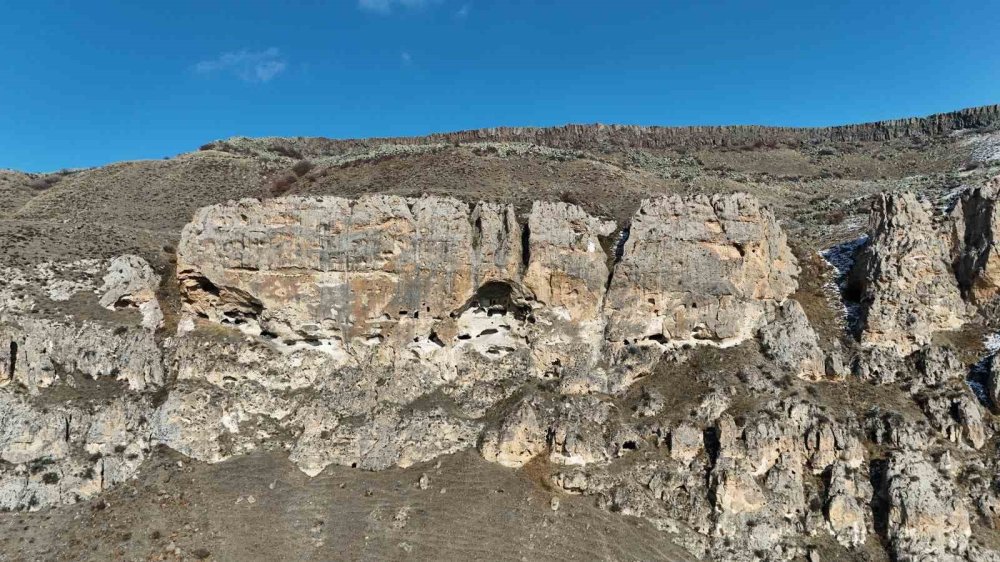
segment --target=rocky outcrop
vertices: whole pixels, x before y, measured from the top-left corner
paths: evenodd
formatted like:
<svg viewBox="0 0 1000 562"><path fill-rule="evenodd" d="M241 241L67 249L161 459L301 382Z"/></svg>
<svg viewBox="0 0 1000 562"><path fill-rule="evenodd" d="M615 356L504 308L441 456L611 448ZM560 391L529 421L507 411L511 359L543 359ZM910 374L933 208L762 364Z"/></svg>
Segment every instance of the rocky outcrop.
<svg viewBox="0 0 1000 562"><path fill-rule="evenodd" d="M955 220L957 258L955 268L960 286L971 302L981 307L991 307L1000 292L1000 258L997 254L995 238L1000 229L1000 211L995 204L1000 187L1000 176L986 184L967 193L959 200L952 214Z"/></svg>
<svg viewBox="0 0 1000 562"><path fill-rule="evenodd" d="M371 354L394 362L413 355L447 379L455 378L466 351L477 351L486 361L526 353L535 377L564 376L567 389L610 388L602 380L602 349L607 343L678 346L693 343L734 344L751 337L766 313L795 289L796 263L774 218L745 194L687 201L673 197L647 201L634 219L619 262L611 272L603 241L615 231L615 224L592 217L567 203L535 203L523 232L509 207L481 204L472 209L452 199L373 197L352 201L335 198L289 198L264 202L253 200L203 209L186 229L178 250L178 271L188 313L264 336L279 345L318 348L346 362Z"/></svg>
<svg viewBox="0 0 1000 562"><path fill-rule="evenodd" d="M819 141L869 142L911 137L942 136L956 131L991 126L1000 123L1000 105L991 105L917 118L911 118L825 128L796 128L749 126L652 127L621 125L571 125L541 128L517 127L501 127L431 135L424 137L401 137L358 140L335 140L324 138L301 138L236 139L219 141L203 146L203 150L221 150L239 153L247 150L246 145L263 145L262 149L281 154L298 154L304 157L317 157L369 148L383 144L410 145L464 142L521 142L561 148L588 148L599 146L644 149L660 149L680 146L707 147L752 145L756 143L786 143L795 144Z"/></svg>
<svg viewBox="0 0 1000 562"><path fill-rule="evenodd" d="M653 339L675 345L705 343L727 346L750 338L760 325L768 308L782 301L796 288L797 264L775 219L747 195L692 198L668 197L644 201L630 225L621 260L616 266L607 295L608 338L613 341Z"/></svg>
<svg viewBox="0 0 1000 562"><path fill-rule="evenodd" d="M930 208L911 193L881 194L874 204L871 215L869 237L851 273L851 289L860 296L863 312L861 340L864 345L890 347L906 356L915 349L930 342L933 332L958 329L969 317L952 269L951 248L947 235L935 222Z"/></svg>
<svg viewBox="0 0 1000 562"><path fill-rule="evenodd" d="M777 309L773 320L761 328L758 335L765 353L782 368L805 380L821 380L826 374L826 357L819 345L819 340L800 304L796 300L789 299Z"/></svg>
<svg viewBox="0 0 1000 562"><path fill-rule="evenodd" d="M0 386L14 382L34 393L58 383L77 384L86 379L112 379L126 382L133 391L160 387L166 381L162 350L155 338L155 329L163 320L155 294L161 279L143 259L136 256L121 256L108 261L87 260L65 263L44 262L29 270L3 268L0 273ZM38 310L54 303L73 303L77 315L40 314ZM129 313L105 315L87 307L98 306L110 309L142 312L141 320ZM97 285L103 271L104 285Z"/></svg>
<svg viewBox="0 0 1000 562"><path fill-rule="evenodd" d="M110 260L107 274L103 277L104 284L97 291L102 294L99 300L100 305L111 310L131 308L138 309L143 317L142 326L153 331L162 325L163 315L156 297L156 292L159 287L161 279L144 259L138 256L130 255L123 255Z"/></svg>
<svg viewBox="0 0 1000 562"><path fill-rule="evenodd" d="M641 517L678 536L699 557L731 560L793 560L808 555L800 537L818 537L847 555L867 549L878 534L899 560L941 559L989 552L970 538L972 505L988 518L1000 501L989 483L992 463L970 464L959 474L952 459L986 450L994 424L963 381L967 369L954 349L928 343L933 334L965 319L945 306L961 302L958 284L933 284L950 276L947 245L926 208L908 195L876 206L875 230L856 271L870 309L854 368L861 381L839 382L838 349L825 353L795 293L798 267L774 218L746 195L687 198L667 197L645 202L625 229L566 203L536 203L522 224L511 207L492 204L472 206L442 198L291 198L266 201L249 200L203 209L186 229L177 251L182 313L175 336L156 339L159 276L138 256L16 274L33 290L8 290L0 336L16 345L0 347L5 387L0 390L0 509L31 509L88 498L134 474L153 446L163 445L200 461L217 462L257 450L279 450L311 477L333 464L371 470L410 466L473 447L489 462L538 474L554 490L588 497L608 510ZM668 392L673 370L698 351L749 359L737 374L691 374L709 389L693 397ZM852 415L826 408L818 398L820 385L871 384L902 401ZM107 317L79 323L29 312L47 302L91 303ZM47 395L68 390L101 398L52 406ZM633 390L658 364L665 374ZM957 477L980 472L962 489Z"/></svg>
<svg viewBox="0 0 1000 562"><path fill-rule="evenodd" d="M967 553L971 534L970 515L960 498L954 484L941 476L938 470L919 453L905 451L892 456L889 460L884 482L884 492L888 505L888 536L893 545L897 559L903 561L960 560Z"/></svg>
<svg viewBox="0 0 1000 562"><path fill-rule="evenodd" d="M22 315L16 319L6 318L0 325L0 342L6 342L0 349L0 384L13 381L22 385L34 392L59 382L78 383L73 377L88 379L109 378L126 382L132 390L142 390L163 385L165 375L161 350L150 331L127 324L117 326L94 322L75 323Z"/></svg>
<svg viewBox="0 0 1000 562"><path fill-rule="evenodd" d="M131 477L147 455L150 448L146 426L150 403L140 398L104 400L84 406L69 405L43 406L11 393L0 391L0 510L37 509L41 507L70 503L89 498Z"/></svg>
<svg viewBox="0 0 1000 562"><path fill-rule="evenodd" d="M746 195L691 199L667 198L645 202L634 220L617 264L606 249L617 227L566 203L536 202L522 227L510 207L484 203L471 208L453 199L381 197L250 200L202 209L185 231L178 249L178 274L187 315L175 355L178 381L154 419L154 439L192 456L214 462L263 445L259 433L283 435L293 461L311 475L332 463L376 469L424 459L476 444L487 460L518 467L543 454L556 464L581 465L603 463L638 443L624 428L607 436L608 420L590 411L589 394L620 393L650 370L664 350L692 344L731 345L751 337L796 286L797 265L774 218ZM480 436L486 414L529 382L555 379L567 402L523 402ZM251 339L226 343L213 335L212 324L236 327ZM431 406L430 396L446 396L461 418Z"/></svg>

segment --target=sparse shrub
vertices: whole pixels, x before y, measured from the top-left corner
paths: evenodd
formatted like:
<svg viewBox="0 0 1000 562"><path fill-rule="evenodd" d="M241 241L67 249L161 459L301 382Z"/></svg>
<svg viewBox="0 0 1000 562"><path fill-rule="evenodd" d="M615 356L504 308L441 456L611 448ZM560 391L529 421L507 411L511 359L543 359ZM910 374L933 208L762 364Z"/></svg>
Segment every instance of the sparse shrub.
<svg viewBox="0 0 1000 562"><path fill-rule="evenodd" d="M314 168L314 164L308 159L304 159L299 161L294 165L293 164L292 170L295 175L300 177L304 175Z"/></svg>
<svg viewBox="0 0 1000 562"><path fill-rule="evenodd" d="M305 157L299 151L294 148L280 145L274 145L269 147L270 151L271 151L279 155L300 160Z"/></svg>
<svg viewBox="0 0 1000 562"><path fill-rule="evenodd" d="M559 196L561 202L578 206L581 206L582 202L577 195L569 191L562 191Z"/></svg>
<svg viewBox="0 0 1000 562"><path fill-rule="evenodd" d="M846 212L840 209L836 209L829 212L826 217L826 222L831 225L840 224L846 217Z"/></svg>
<svg viewBox="0 0 1000 562"><path fill-rule="evenodd" d="M294 173L287 173L281 174L271 180L269 190L272 195L279 196L289 192L298 178Z"/></svg>
<svg viewBox="0 0 1000 562"><path fill-rule="evenodd" d="M40 176L29 181L28 186L32 189L39 191L47 190L61 180L61 176L57 175L49 175L45 176Z"/></svg>

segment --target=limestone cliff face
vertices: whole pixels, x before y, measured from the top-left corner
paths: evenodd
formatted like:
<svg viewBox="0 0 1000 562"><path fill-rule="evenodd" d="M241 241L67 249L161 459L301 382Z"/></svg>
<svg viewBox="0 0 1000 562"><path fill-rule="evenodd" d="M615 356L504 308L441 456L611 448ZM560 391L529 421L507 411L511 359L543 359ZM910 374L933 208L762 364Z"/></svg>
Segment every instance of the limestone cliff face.
<svg viewBox="0 0 1000 562"><path fill-rule="evenodd" d="M178 251L178 270L189 310L222 324L243 325L288 342L321 341L339 352L354 344L368 344L389 339L405 341L412 331L396 327L417 329L460 312L479 288L493 281L509 283L520 277L521 261L520 231L513 219L513 209L484 204L472 211L455 200L436 198L409 200L397 197L371 197L353 201L337 198L292 198L264 201L250 200L202 209L184 232Z"/></svg>
<svg viewBox="0 0 1000 562"><path fill-rule="evenodd" d="M987 184L968 193L959 200L953 213L956 222L955 231L957 257L955 267L960 286L972 302L981 307L990 307L1000 293L1000 259L996 245L996 237L1000 232L1000 210L995 203L1000 187L1000 177L996 177Z"/></svg>
<svg viewBox="0 0 1000 562"><path fill-rule="evenodd" d="M333 197L250 200L204 208L184 231L178 250L178 272L186 316L175 356L178 382L154 420L154 433L164 444L211 462L256 447L253 428L278 427L292 431L292 459L311 474L332 463L374 468L405 464L476 444L486 414L531 381L555 380L560 394L621 393L652 369L664 351L692 344L728 345L752 338L767 314L795 290L797 266L773 217L745 195L692 200L672 198L645 202L618 262L607 250L618 227L566 203L535 202L525 224L519 223L511 207L482 203L471 207L449 198L368 197L353 201ZM524 408L518 423L481 441L485 455L505 464L524 463L539 451L537 443L519 443L553 416L534 417ZM216 323L240 328L254 340L253 345L217 345L205 330ZM585 453L570 440L568 458L603 458L603 443ZM432 396L448 397L450 409L439 408ZM297 376L276 378L267 373L289 373L291 363ZM703 339L691 337L697 330L707 330ZM662 312L646 300L663 302Z"/></svg>
<svg viewBox="0 0 1000 562"><path fill-rule="evenodd" d="M958 329L969 317L952 268L951 248L946 228L935 223L930 207L911 193L882 194L874 203L870 218L870 237L851 273L855 289L860 295L863 308L862 343L892 347L904 355L929 342L933 332Z"/></svg>
<svg viewBox="0 0 1000 562"><path fill-rule="evenodd" d="M264 201L249 200L203 209L185 230L178 251L178 269L187 310L196 317L239 326L288 346L311 345L349 361L384 346L421 358L441 349L472 347L489 357L529 349L535 375L596 367L606 342L672 346L702 343L729 345L752 337L768 310L796 289L797 265L774 218L747 195L688 200L672 197L646 201L634 219L617 265L604 248L617 227L566 203L535 203L524 227L518 224L511 208L481 203L472 209L456 200L432 197L417 199L375 196L352 201L336 198L290 198Z"/></svg>
<svg viewBox="0 0 1000 562"><path fill-rule="evenodd" d="M854 270L855 288L868 306L854 363L857 380L844 381L838 347L824 346L795 297L799 268L774 217L747 195L649 199L623 228L566 203L538 202L520 219L512 207L431 197L304 198L247 200L203 208L185 229L176 254L181 303L160 309L163 277L137 255L0 271L0 509L35 509L89 498L135 475L153 448L162 445L201 461L217 462L256 450L281 450L308 476L337 464L371 471L410 466L468 448L503 466L536 468L554 492L584 495L610 511L647 518L703 559L793 560L806 558L815 542L859 556L879 542L898 560L988 559L995 554L975 542L977 525L997 526L1000 498L995 490L994 419L965 383L968 368L954 349L934 344L934 333L961 325L991 294L994 195L985 190L966 194L950 217L937 216L912 194L885 195L873 207L870 238ZM95 314L87 319L42 311L59 302ZM996 403L1000 368L994 360L984 388ZM177 332L164 330L162 317L179 309ZM714 368L732 358L740 363L726 372ZM820 399L844 393L850 402Z"/></svg>
<svg viewBox="0 0 1000 562"><path fill-rule="evenodd" d="M675 196L645 201L633 218L620 262L616 266L607 296L608 338L614 341L652 339L671 342L733 344L747 339L758 328L767 308L781 302L796 289L797 264L774 217L747 195L684 198Z"/></svg>

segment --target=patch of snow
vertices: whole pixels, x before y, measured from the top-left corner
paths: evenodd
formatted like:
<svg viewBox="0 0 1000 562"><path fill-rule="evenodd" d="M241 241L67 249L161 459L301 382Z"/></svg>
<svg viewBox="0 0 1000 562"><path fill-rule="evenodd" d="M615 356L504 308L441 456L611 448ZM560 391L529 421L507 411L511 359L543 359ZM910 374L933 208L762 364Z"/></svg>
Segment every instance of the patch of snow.
<svg viewBox="0 0 1000 562"><path fill-rule="evenodd" d="M821 257L837 271L836 282L840 286L846 279L847 275L855 262L857 252L868 240L868 235L863 235L855 239L847 241L830 247L819 252Z"/></svg>
<svg viewBox="0 0 1000 562"><path fill-rule="evenodd" d="M836 273L831 281L824 285L824 289L834 294L842 303L842 316L849 331L853 333L860 327L862 311L860 302L845 299L844 295L848 274L853 267L859 250L868 242L868 235L863 235L857 238L835 245L818 253L834 269Z"/></svg>
<svg viewBox="0 0 1000 562"><path fill-rule="evenodd" d="M984 337L983 344L985 348L989 354L994 354L1000 351L1000 332L989 334Z"/></svg>
<svg viewBox="0 0 1000 562"><path fill-rule="evenodd" d="M962 144L965 146L971 146L971 152L970 157L971 161L984 163L989 162L1000 161L1000 133L989 133L970 136Z"/></svg>
<svg viewBox="0 0 1000 562"><path fill-rule="evenodd" d="M950 190L941 196L937 205L939 210L946 214L951 212L963 194L972 190L972 187L964 184L962 184Z"/></svg>
<svg viewBox="0 0 1000 562"><path fill-rule="evenodd" d="M992 364L1000 348L1000 332L987 334L983 339L983 344L987 354L974 364L970 369L966 382L977 398L985 407L990 407L990 402L984 381L986 381Z"/></svg>
<svg viewBox="0 0 1000 562"><path fill-rule="evenodd" d="M984 383L967 377L966 382L967 386L971 389L979 402L985 407L990 408L990 401Z"/></svg>
<svg viewBox="0 0 1000 562"><path fill-rule="evenodd" d="M614 246L614 255L615 263L620 262L624 254L625 245L630 235L630 226L625 226L619 234Z"/></svg>

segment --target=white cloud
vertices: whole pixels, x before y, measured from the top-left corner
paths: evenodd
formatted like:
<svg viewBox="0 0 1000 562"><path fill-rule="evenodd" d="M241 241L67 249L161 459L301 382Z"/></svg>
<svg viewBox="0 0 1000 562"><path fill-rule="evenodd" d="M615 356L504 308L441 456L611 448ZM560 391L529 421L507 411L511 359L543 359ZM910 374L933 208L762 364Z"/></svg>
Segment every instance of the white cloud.
<svg viewBox="0 0 1000 562"><path fill-rule="evenodd" d="M417 9L440 3L444 0L358 0L358 7L363 10L384 15L392 13L395 7L399 6L410 9Z"/></svg>
<svg viewBox="0 0 1000 562"><path fill-rule="evenodd" d="M224 73L231 74L246 82L257 83L268 82L287 68L287 62L278 49L273 47L262 51L252 51L244 50L224 53L215 59L199 61L194 67L195 71L201 74L211 74Z"/></svg>
<svg viewBox="0 0 1000 562"><path fill-rule="evenodd" d="M465 4L460 7L460 9L455 12L455 17L461 19L466 18L469 14L471 7L469 4Z"/></svg>
<svg viewBox="0 0 1000 562"><path fill-rule="evenodd" d="M410 53L406 51L402 51L404 52L401 52L401 60L402 60L404 64L408 64L412 63L412 57Z"/></svg>

